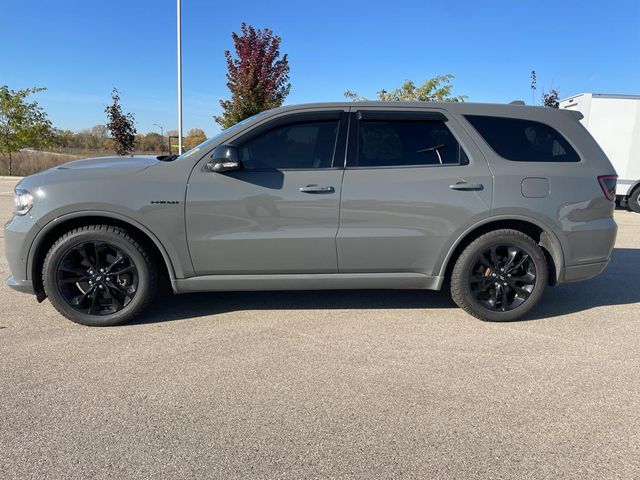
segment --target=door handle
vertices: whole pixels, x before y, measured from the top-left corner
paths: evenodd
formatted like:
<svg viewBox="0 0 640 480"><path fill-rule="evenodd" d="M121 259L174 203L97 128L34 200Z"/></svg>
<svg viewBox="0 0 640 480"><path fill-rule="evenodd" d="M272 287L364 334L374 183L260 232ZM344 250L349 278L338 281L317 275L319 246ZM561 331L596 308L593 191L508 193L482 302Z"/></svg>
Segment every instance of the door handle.
<svg viewBox="0 0 640 480"><path fill-rule="evenodd" d="M449 184L449 188L455 190L466 191L483 190L484 186L481 184L476 184L464 182L457 182L457 183L450 185Z"/></svg>
<svg viewBox="0 0 640 480"><path fill-rule="evenodd" d="M299 187L299 191L303 193L317 194L326 193L334 193L336 189L332 186L320 186L315 184L313 185L308 185L304 187Z"/></svg>

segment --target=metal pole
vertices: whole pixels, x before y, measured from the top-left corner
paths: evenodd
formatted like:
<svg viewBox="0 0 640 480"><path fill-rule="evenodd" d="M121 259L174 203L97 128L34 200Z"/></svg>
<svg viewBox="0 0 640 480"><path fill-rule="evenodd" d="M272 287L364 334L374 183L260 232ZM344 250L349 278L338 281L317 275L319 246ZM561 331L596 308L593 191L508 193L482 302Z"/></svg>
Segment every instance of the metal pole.
<svg viewBox="0 0 640 480"><path fill-rule="evenodd" d="M163 126L160 125L156 123L152 124L160 129L161 133L161 144L162 146L161 153L164 153L164 141Z"/></svg>
<svg viewBox="0 0 640 480"><path fill-rule="evenodd" d="M177 0L177 61L178 73L177 77L178 83L178 155L182 155L182 140L183 136L182 113L182 57L181 34L181 0Z"/></svg>

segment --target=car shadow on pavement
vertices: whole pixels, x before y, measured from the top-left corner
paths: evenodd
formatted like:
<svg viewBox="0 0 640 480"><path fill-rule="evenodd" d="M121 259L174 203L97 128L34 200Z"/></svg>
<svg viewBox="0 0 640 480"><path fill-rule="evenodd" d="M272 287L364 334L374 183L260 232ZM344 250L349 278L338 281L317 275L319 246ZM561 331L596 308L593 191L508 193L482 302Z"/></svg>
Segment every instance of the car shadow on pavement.
<svg viewBox="0 0 640 480"><path fill-rule="evenodd" d="M585 281L560 285L547 289L538 307L525 318L525 320L533 320L575 313L597 307L640 303L640 249L622 248L614 248L610 261L604 272L592 279Z"/></svg>
<svg viewBox="0 0 640 480"><path fill-rule="evenodd" d="M350 310L365 309L406 309L457 308L446 291L439 292L418 290L346 290L247 292L220 292L173 295L166 288L152 306L141 316L128 325L135 325L186 319L245 310L309 310L342 309ZM588 281L562 285L547 289L539 306L522 320L536 320L579 312L601 306L640 303L640 286L638 268L640 264L640 249L615 248L607 269L597 277Z"/></svg>
<svg viewBox="0 0 640 480"><path fill-rule="evenodd" d="M318 310L341 309L353 310L364 309L409 309L432 308L455 308L456 306L449 296L440 292L416 290L318 290L314 291L267 291L198 293L177 295L160 295L153 305L138 318L127 325L133 325L186 319L246 310Z"/></svg>

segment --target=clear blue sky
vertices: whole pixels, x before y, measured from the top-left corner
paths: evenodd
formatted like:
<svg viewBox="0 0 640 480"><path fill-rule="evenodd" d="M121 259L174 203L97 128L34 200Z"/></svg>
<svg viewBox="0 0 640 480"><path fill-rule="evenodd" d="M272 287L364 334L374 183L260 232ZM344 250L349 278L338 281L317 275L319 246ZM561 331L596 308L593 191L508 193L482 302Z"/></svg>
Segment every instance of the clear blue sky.
<svg viewBox="0 0 640 480"><path fill-rule="evenodd" d="M218 100L227 96L223 51L232 47L230 35L244 21L258 27L269 27L283 38L282 51L289 54L292 89L286 103L342 100L346 88L372 98L377 90L397 87L407 78L418 82L441 73L455 73L455 93L469 96L469 101L486 102L531 101L529 73L534 68L538 75L538 93L554 85L563 97L582 92L640 94L640 0L573 1L519 0L455 1L451 0L355 1L344 0L300 1L251 0L239 1L183 0L184 94L185 131L198 126L211 135L219 130L211 117L220 111ZM103 111L113 85L121 91L123 107L135 114L139 131L148 132L156 122L168 129L176 129L175 0L57 0L2 0L3 30L0 51L0 83L16 89L32 86L46 86L48 91L37 96L56 127L77 130L105 122Z"/></svg>

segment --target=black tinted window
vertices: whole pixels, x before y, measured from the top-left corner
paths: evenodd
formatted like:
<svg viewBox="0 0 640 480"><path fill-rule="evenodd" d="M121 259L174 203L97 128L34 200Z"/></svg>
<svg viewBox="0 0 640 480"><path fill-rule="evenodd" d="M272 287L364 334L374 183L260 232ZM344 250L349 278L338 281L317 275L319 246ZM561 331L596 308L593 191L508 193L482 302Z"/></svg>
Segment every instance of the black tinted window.
<svg viewBox="0 0 640 480"><path fill-rule="evenodd" d="M280 126L261 134L242 145L239 150L241 160L244 168L251 169L296 168L326 168L331 167L336 140L338 124L337 120L298 123Z"/></svg>
<svg viewBox="0 0 640 480"><path fill-rule="evenodd" d="M359 125L358 166L386 166L419 165L461 164L467 163L466 156L454 136L442 121L386 120L360 120Z"/></svg>
<svg viewBox="0 0 640 480"><path fill-rule="evenodd" d="M505 159L516 161L553 162L577 162L581 160L577 153L560 133L551 127L539 122L519 119L483 116L473 116L465 116L494 151Z"/></svg>

